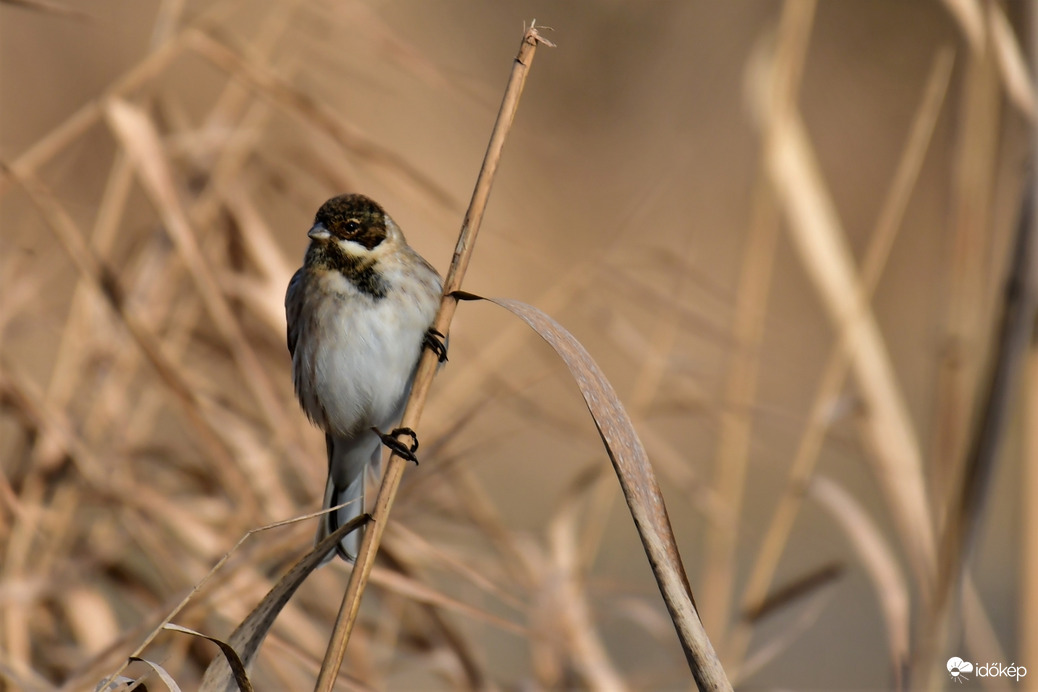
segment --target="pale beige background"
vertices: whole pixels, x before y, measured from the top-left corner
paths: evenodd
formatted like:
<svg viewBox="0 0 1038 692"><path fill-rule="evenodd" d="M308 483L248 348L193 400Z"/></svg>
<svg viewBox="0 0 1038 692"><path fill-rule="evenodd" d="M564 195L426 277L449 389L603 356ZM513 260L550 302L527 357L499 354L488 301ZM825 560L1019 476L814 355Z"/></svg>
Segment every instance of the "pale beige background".
<svg viewBox="0 0 1038 692"><path fill-rule="evenodd" d="M388 168L327 149L349 178L332 179L299 144L306 122L274 108L243 177L289 264L297 265L316 206L347 183L383 202L419 251L444 272L524 22L536 18L559 47L539 50L495 187L466 287L471 291L537 303L575 267L589 261L596 271L590 284L552 314L584 343L628 402L661 322L678 322L673 348L666 352L666 376L639 422L679 447L696 478L710 481L739 278L760 146L746 99L748 63L773 32L782 6L776 2L410 2L303 2L273 55L272 69L438 183L450 198L441 204ZM956 69L923 171L873 304L926 458L930 455L950 256L952 171L966 49L961 33L940 2L821 2L815 19L799 105L849 240L859 259L885 194L935 52L946 44L956 50ZM608 464L576 390L546 347L525 334L521 349L499 365L498 383L467 428L435 453L456 456L484 483L505 524L524 540L539 543L570 482L590 466ZM85 16L63 16L0 4L0 160L10 163L143 57L160 2L92 0L74 4ZM735 585L741 587L793 453L834 331L784 232L778 242L766 318ZM807 502L780 568L780 582L834 560L847 565L812 625L766 668L746 682L746 689L884 689L890 682L884 630L875 595L846 538L818 506ZM663 629L657 642L625 618L619 604L630 595L660 615L664 612L624 505L616 503L587 585L606 649L632 686L677 688L690 683L673 633ZM15 188L0 198L0 257L38 283L28 309L3 322L4 359L44 386L66 320L74 270L22 193ZM1007 660L1038 669L1038 663L1017 658L1018 594L1018 454L1008 454L993 483L972 569ZM1019 194L1025 150L1024 119L1003 101L983 299L990 319ZM97 211L113 153L112 137L96 126L39 172L87 229ZM437 404L444 389L510 321L496 308L465 303L453 323L450 364L439 376L427 417L431 437L450 427L458 412ZM152 84L175 129L198 124L225 83L225 75L189 52ZM851 417L843 417L828 436L819 469L863 501L895 546L892 526ZM437 484L435 457L408 473L395 520L432 540L461 546L480 539L462 522L437 515L428 494ZM514 690L531 677L523 639L465 619L457 620L479 645L493 679ZM664 473L662 484L694 589L699 575L706 523L686 490ZM256 342L291 416L301 416L291 399L287 356L273 332L255 327ZM218 35L239 46L252 36L268 4L247 1L219 26ZM141 191L133 192L118 256L132 256L134 238L154 231L154 217ZM324 463L319 433L309 430L309 486L299 495L297 514L314 510ZM406 657L389 670L388 687L398 689L443 682ZM23 474L17 427L2 423L0 470ZM808 604L800 601L763 626L755 646L791 626ZM481 604L483 596L443 576L438 583L457 598ZM183 425L156 430L155 445L171 444ZM137 625L137 606L119 607L121 627ZM987 340L987 321L969 345L976 355ZM226 372L229 391L245 397L233 371ZM854 388L847 386L844 410L854 410ZM220 498L219 487L196 488ZM187 17L204 4L188 2Z"/></svg>

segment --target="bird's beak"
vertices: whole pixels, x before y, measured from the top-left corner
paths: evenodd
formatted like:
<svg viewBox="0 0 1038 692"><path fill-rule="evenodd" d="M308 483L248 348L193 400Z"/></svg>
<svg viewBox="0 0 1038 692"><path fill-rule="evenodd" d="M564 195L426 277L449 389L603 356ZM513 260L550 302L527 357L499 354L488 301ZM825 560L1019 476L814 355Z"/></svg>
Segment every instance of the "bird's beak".
<svg viewBox="0 0 1038 692"><path fill-rule="evenodd" d="M316 240L323 240L328 239L331 235L329 231L325 228L323 224L318 222L314 224L307 234L309 238Z"/></svg>

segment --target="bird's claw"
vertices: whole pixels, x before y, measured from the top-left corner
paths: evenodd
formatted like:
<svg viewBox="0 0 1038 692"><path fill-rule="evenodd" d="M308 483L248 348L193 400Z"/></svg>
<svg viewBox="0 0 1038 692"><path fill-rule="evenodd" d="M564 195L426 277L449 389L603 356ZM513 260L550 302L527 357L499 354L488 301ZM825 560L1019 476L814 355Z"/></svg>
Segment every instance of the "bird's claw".
<svg viewBox="0 0 1038 692"><path fill-rule="evenodd" d="M412 462L417 466L419 462L415 454L419 445L418 439L416 434L412 429L405 427L395 428L389 433L384 433L373 427L372 429L379 437L383 445L387 447L394 453L404 459ZM398 439L398 435L408 435L412 439L410 446L406 445Z"/></svg>
<svg viewBox="0 0 1038 692"><path fill-rule="evenodd" d="M437 357L439 363L443 363L448 360L447 355L446 336L434 328L430 327L426 332L423 339L423 346L430 349Z"/></svg>

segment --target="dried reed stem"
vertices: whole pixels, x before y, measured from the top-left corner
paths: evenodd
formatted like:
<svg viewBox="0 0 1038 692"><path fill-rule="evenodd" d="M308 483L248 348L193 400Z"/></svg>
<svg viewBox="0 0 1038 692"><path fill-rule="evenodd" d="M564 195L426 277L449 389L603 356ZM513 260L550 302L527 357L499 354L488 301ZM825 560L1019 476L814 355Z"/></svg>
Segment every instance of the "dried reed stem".
<svg viewBox="0 0 1038 692"><path fill-rule="evenodd" d="M1020 612L1028 615L1019 619L1019 661L1038 661L1038 619L1032 616L1038 612L1038 503L1033 502L1038 495L1038 347L1032 346L1028 361L1028 370L1025 383L1026 391L1024 434L1024 457L1021 464L1023 476L1019 493L1022 516L1019 541L1021 557L1020 576Z"/></svg>
<svg viewBox="0 0 1038 692"><path fill-rule="evenodd" d="M703 577L702 618L716 640L723 640L727 635L735 574L736 552L749 457L753 422L751 411L755 399L768 297L779 229L779 211L763 160L755 187L751 225L741 268L736 309L732 329L733 348L724 388L719 437L714 460L714 483L717 494L724 507L723 519L707 533ZM769 106L778 114L794 109L817 3L812 0L788 0L784 5L779 29L780 41L775 52ZM770 142L776 135L776 127L766 127L765 138Z"/></svg>
<svg viewBox="0 0 1038 692"><path fill-rule="evenodd" d="M753 421L751 411L756 394L759 358L779 225L778 206L762 159L754 189L750 224L737 292L737 303L732 329L733 350L725 380L718 442L715 450L713 485L722 510L705 537L701 595L703 621L716 641L726 641L729 633L729 615L736 578L736 553L749 457ZM778 26L778 42L769 65L770 72L767 93L762 100L775 112L784 112L795 107L816 5L812 0L786 0ZM765 126L765 140L775 137L774 128Z"/></svg>
<svg viewBox="0 0 1038 692"><path fill-rule="evenodd" d="M177 192L172 165L162 148L160 136L153 123L142 110L121 99L113 98L107 102L105 110L114 134L120 141L137 170L140 181L162 221L168 235L182 258L219 335L227 345L240 372L275 435L284 437L285 431L281 423L288 417L255 350L247 338L229 302L220 289L214 270L204 256L186 210Z"/></svg>
<svg viewBox="0 0 1038 692"><path fill-rule="evenodd" d="M241 503L242 512L253 512L255 500L251 495L242 491L248 484L222 439L204 412L204 405L181 372L166 356L159 340L138 315L126 304L125 295L112 268L96 256L87 244L75 223L48 188L33 176L24 176L0 164L0 171L19 183L39 210L44 220L67 251L78 271L90 280L94 287L111 307L175 399L181 406L187 420L195 429L199 441L216 462L216 467L226 474L227 487L239 489L234 499Z"/></svg>
<svg viewBox="0 0 1038 692"><path fill-rule="evenodd" d="M532 24L524 34L513 68L468 209L445 283L441 305L433 327L443 334L447 334L458 301L452 294L459 289L468 266L506 138L511 127L536 48L541 43L551 44L541 37ZM343 660L365 587L407 462L394 453L389 460L376 502L371 524L365 532L315 686L316 692L331 692ZM413 387L401 423L405 427L416 429L438 364L434 353L424 351L420 360Z"/></svg>
<svg viewBox="0 0 1038 692"><path fill-rule="evenodd" d="M870 305L863 300L862 284L839 216L827 188L804 125L794 111L774 124L778 135L768 142L767 161L772 180L789 222L790 236L806 273L814 285L834 326L845 336L850 353L850 363L867 412L863 434L876 465L875 471L903 540L921 592L926 597L932 584L936 562L936 546L927 491L924 481L920 445L884 339Z"/></svg>
<svg viewBox="0 0 1038 692"><path fill-rule="evenodd" d="M117 80L100 96L83 105L57 127L9 164L10 172L0 170L0 195L7 191L8 187L18 181L14 174L25 178L32 174L66 148L101 120L103 113L102 105L109 97L126 95L146 84L169 66L183 51L188 31L195 27L205 28L217 24L239 4L241 0L229 0L211 4L191 26L179 32Z"/></svg>
<svg viewBox="0 0 1038 692"><path fill-rule="evenodd" d="M250 85L259 93L283 108L300 116L310 126L323 131L347 149L367 160L403 174L418 188L446 207L453 208L453 200L448 192L435 180L421 171L405 157L381 145L354 125L344 120L331 109L314 100L288 82L264 67L261 61L236 51L203 28L187 32L187 44L196 52L221 69Z"/></svg>
<svg viewBox="0 0 1038 692"><path fill-rule="evenodd" d="M948 510L938 554L937 583L933 603L921 634L915 670L928 688L935 688L939 668L932 660L941 653L956 600L954 596L963 577L994 471L1017 386L1034 331L1034 320L1038 296L1036 273L1038 266L1038 245L1034 238L1034 196L1027 191L1014 245L1011 249L1012 265L1007 281L996 341L996 350L981 405L978 425L971 438L969 452Z"/></svg>
<svg viewBox="0 0 1038 692"><path fill-rule="evenodd" d="M961 121L954 146L952 234L942 325L943 331L937 383L930 469L937 527L943 525L947 511L953 511L954 493L961 475L967 446L971 412L975 403L989 324L990 294L985 284L992 252L990 223L995 182L1002 99L992 42L982 21L986 40L968 54L960 105Z"/></svg>
<svg viewBox="0 0 1038 692"><path fill-rule="evenodd" d="M587 591L581 582L579 559L579 544L576 504L571 497L566 505L548 527L548 540L550 547L550 600L567 646L571 650L572 664L579 676L590 689L612 692L623 692L629 688L610 658L594 621Z"/></svg>
<svg viewBox="0 0 1038 692"><path fill-rule="evenodd" d="M763 602L804 499L803 490L811 479L828 426L832 401L838 396L850 364L848 333L842 332L827 358L811 407L807 425L803 431L789 472L785 490L776 506L743 594L742 611L753 611ZM949 48L936 56L899 164L862 262L861 279L862 300L870 301L876 288L897 235L927 152L947 91L953 65L953 53ZM741 661L749 642L750 633L749 623L743 622L733 633L728 652L734 665Z"/></svg>
<svg viewBox="0 0 1038 692"><path fill-rule="evenodd" d="M1021 508L1020 547L1020 607L1025 616L1019 619L1019 659L1023 661L1038 661L1038 618L1033 616L1038 613L1038 505L1033 501L1038 495L1038 347L1032 342L1026 371L1023 434L1022 474L1019 498ZM1038 70L1038 8L1030 5L1026 14L1026 26L1030 47L1029 55L1032 71ZM1030 195L1038 194L1038 178L1032 170ZM1038 161L1038 144L1032 141L1032 161Z"/></svg>

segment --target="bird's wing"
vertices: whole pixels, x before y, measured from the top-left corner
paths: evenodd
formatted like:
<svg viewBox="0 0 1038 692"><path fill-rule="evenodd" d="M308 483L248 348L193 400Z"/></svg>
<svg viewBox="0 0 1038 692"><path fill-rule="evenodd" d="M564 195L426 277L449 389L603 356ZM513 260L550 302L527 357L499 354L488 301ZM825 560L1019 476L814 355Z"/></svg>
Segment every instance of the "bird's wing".
<svg viewBox="0 0 1038 692"><path fill-rule="evenodd" d="M287 327L287 344L290 355L294 354L301 326L299 318L303 307L304 268L300 268L293 276L289 283L285 300Z"/></svg>

